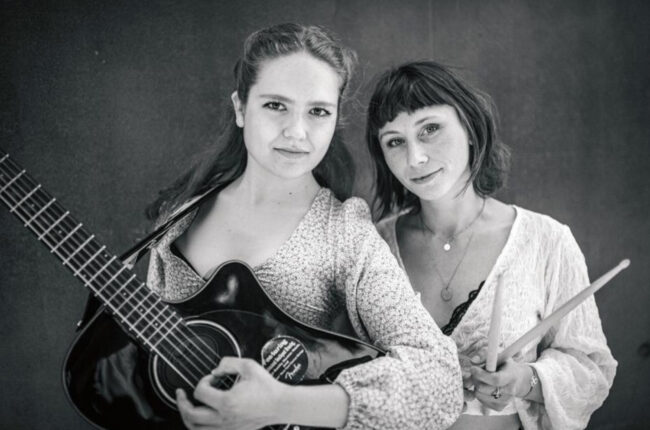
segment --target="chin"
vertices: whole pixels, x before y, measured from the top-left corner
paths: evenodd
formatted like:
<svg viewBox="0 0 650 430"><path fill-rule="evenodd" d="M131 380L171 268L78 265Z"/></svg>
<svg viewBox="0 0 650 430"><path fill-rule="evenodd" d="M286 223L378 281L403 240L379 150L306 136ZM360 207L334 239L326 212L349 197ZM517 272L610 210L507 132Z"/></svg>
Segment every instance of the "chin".
<svg viewBox="0 0 650 430"><path fill-rule="evenodd" d="M445 199L451 197L455 197L455 195L450 187L435 187L435 189L428 189L424 190L420 189L411 189L410 191L417 196L420 200L427 201L437 201Z"/></svg>
<svg viewBox="0 0 650 430"><path fill-rule="evenodd" d="M273 170L273 174L277 177L289 180L297 179L302 177L312 172L313 168L309 166L281 166Z"/></svg>

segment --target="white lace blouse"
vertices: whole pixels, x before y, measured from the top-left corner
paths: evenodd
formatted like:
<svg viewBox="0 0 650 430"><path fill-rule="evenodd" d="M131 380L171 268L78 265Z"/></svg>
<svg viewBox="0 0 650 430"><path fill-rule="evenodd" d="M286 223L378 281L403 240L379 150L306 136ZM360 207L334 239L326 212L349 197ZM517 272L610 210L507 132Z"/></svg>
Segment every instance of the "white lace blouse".
<svg viewBox="0 0 650 430"><path fill-rule="evenodd" d="M458 349L461 365L465 371L470 365L469 360L479 350L484 357L496 282L501 282L504 294L501 334L499 340L499 351L505 348L589 284L587 269L584 257L568 227L547 216L516 207L516 216L508 240L480 291L451 335ZM509 409L512 414L516 410L525 429L582 429L587 426L590 416L603 402L607 396L615 375L617 364L608 348L594 298L591 297L568 315L542 338L526 347L522 352L522 360L533 365L542 383L544 405L516 398ZM395 230L397 215L381 221L377 227L402 266ZM466 413L480 410L478 400L468 403Z"/></svg>

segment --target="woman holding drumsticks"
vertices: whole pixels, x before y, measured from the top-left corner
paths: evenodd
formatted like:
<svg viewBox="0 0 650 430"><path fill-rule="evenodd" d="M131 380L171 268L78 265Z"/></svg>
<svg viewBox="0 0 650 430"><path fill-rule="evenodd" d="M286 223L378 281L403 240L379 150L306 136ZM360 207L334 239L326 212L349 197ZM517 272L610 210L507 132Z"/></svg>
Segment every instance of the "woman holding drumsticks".
<svg viewBox="0 0 650 430"><path fill-rule="evenodd" d="M472 429L533 429L546 428L569 429L586 427L591 415L604 401L612 384L617 365L607 345L594 299L590 298L558 323L544 336L491 373L484 370L492 306L498 284L502 295L501 327L497 350L502 350L589 284L584 257L568 227L547 216L496 200L492 196L504 183L508 168L509 150L497 137L496 120L489 97L472 88L444 67L432 61L408 63L386 72L379 79L369 105L367 125L367 141L377 172L376 201L380 216L379 230L404 268L423 303L445 334L454 340L458 348L465 386L465 410L453 428Z"/></svg>

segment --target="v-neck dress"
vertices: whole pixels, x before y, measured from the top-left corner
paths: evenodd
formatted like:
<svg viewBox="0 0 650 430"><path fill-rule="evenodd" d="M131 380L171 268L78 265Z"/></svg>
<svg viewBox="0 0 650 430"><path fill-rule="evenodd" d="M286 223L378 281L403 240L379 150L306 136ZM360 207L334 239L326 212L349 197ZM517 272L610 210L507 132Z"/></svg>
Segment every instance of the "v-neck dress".
<svg viewBox="0 0 650 430"><path fill-rule="evenodd" d="M516 217L507 241L490 273L449 336L457 346L462 369L466 371L471 365L469 358L480 353L484 358L496 283L501 281L504 294L499 351L505 348L589 284L587 269L584 257L569 228L550 217L515 206ZM492 414L517 413L525 429L582 429L587 426L590 416L603 402L607 396L615 375L617 363L613 358L604 336L595 300L591 297L559 322L541 339L528 345L518 359L531 364L535 369L542 383L544 405L516 398L504 411ZM376 227L389 246L403 268L396 235L396 223L401 213L380 221ZM481 415L480 403L475 399L466 402L465 414Z"/></svg>
<svg viewBox="0 0 650 430"><path fill-rule="evenodd" d="M303 322L330 329L342 312L348 315L355 335L388 351L388 355L343 371L335 381L348 393L350 400L349 413L345 429L443 429L452 424L461 412L463 398L460 370L455 343L442 334L415 295L405 274L372 224L368 207L362 199L352 198L340 203L329 189L322 188L317 194L310 208L288 240L269 259L252 269L267 292L281 308ZM190 296L200 289L205 282L170 246L189 226L196 214L192 212L175 224L152 250L147 282L151 289L167 300L180 300Z"/></svg>

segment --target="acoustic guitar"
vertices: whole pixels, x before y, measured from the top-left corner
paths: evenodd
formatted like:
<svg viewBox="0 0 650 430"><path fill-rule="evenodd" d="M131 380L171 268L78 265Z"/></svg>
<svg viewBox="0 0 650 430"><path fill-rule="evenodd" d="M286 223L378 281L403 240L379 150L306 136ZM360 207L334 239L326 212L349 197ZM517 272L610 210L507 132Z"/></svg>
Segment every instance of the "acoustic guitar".
<svg viewBox="0 0 650 430"><path fill-rule="evenodd" d="M222 356L233 356L251 358L262 364L276 379L289 384L331 384L341 370L384 354L379 348L349 336L314 327L300 322L280 309L267 294L250 268L244 262L232 261L222 264L200 290L185 300L173 302L163 300L146 287L126 265L103 245L6 153L0 149L0 199L9 209L89 291L98 309L79 332L66 357L62 375L65 392L74 407L84 418L97 427L115 429L167 429L184 428L175 406L175 389L182 388L190 395L201 378L217 366ZM227 389L236 381L236 376L227 376L213 381L216 387ZM266 429L306 429L292 424L277 424Z"/></svg>

